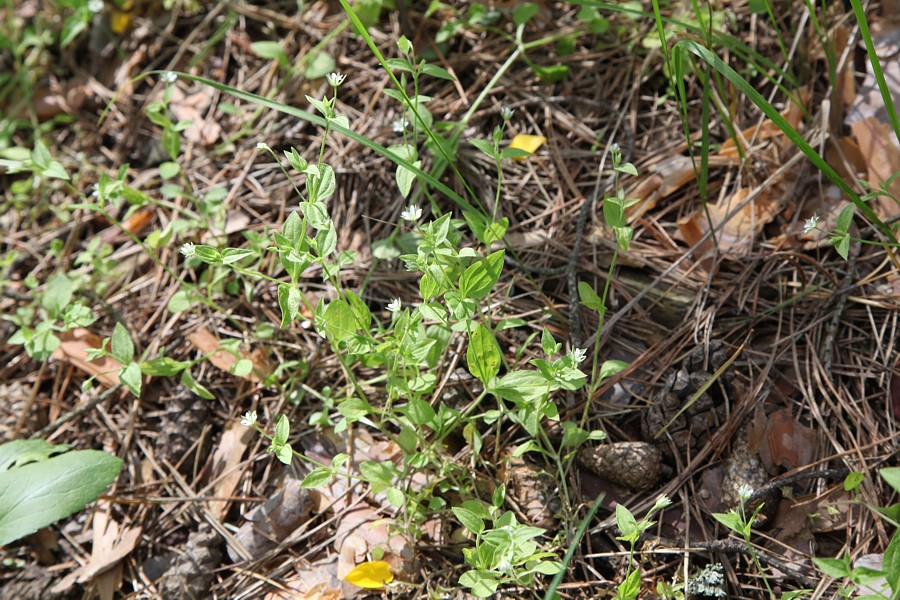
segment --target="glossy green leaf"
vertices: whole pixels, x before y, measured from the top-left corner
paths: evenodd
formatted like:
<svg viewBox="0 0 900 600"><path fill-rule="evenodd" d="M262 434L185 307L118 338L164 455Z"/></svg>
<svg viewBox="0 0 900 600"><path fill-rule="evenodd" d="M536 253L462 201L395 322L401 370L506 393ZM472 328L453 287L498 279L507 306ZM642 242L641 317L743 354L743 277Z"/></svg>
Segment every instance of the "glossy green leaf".
<svg viewBox="0 0 900 600"><path fill-rule="evenodd" d="M87 504L94 501L119 474L123 463L119 458L97 450L84 450L70 452L0 472L0 546L5 545L84 508Z"/></svg>

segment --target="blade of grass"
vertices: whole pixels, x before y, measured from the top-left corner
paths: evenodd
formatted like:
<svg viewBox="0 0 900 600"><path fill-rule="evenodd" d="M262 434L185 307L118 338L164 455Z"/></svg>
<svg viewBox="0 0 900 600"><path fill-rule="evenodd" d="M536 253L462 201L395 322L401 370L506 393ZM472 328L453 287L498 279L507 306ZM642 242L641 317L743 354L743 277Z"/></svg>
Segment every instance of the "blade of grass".
<svg viewBox="0 0 900 600"><path fill-rule="evenodd" d="M478 212L487 217L487 211L481 204L478 198L458 169L455 163L438 137L419 114L414 103L388 65L386 60L347 0L338 0L353 25L355 31L363 38L370 50L392 82L395 88L401 95L408 109L413 113L431 142L438 150L441 157L452 170L469 195L479 207ZM465 202L470 211L475 209L470 203Z"/></svg>
<svg viewBox="0 0 900 600"><path fill-rule="evenodd" d="M555 591L561 583L570 562L588 527L604 498L604 494L600 493L581 522L575 536L572 540L566 553L563 559L563 567L554 577L547 589L544 596L544 600L552 600L556 595Z"/></svg>
<svg viewBox="0 0 900 600"><path fill-rule="evenodd" d="M864 41L868 57L872 68L872 72L877 82L882 99L897 140L900 142L900 124L893 101L892 95L884 76L868 26L864 10L859 0L851 0L851 5L859 26L860 34Z"/></svg>
<svg viewBox="0 0 900 600"><path fill-rule="evenodd" d="M339 133L388 159L396 165L400 165L414 173L465 210L477 210L469 202L427 172L415 166L374 141L351 130L337 124L332 121L329 126L332 131ZM325 128L326 120L322 117L294 107L247 92L235 88L228 85L205 78L184 73L175 73L180 77L207 85L237 98L242 99L260 106L281 112ZM155 74L159 75L163 71L153 71L142 74L136 81L143 77Z"/></svg>
<svg viewBox="0 0 900 600"><path fill-rule="evenodd" d="M681 40L674 45L694 54L721 74L750 99L821 172L845 194L868 220L875 225L890 242L896 244L897 240L890 228L884 223L858 195L836 172L806 141L768 101L739 74L716 55L693 40Z"/></svg>

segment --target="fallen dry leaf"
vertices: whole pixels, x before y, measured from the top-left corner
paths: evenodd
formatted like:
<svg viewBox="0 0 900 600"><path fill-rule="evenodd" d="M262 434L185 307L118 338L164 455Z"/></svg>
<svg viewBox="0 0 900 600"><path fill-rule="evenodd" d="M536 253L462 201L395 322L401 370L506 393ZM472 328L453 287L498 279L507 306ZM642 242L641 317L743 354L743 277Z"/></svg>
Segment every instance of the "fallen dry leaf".
<svg viewBox="0 0 900 600"><path fill-rule="evenodd" d="M320 505L317 491L300 488L300 480L289 479L279 491L260 506L246 514L247 522L240 526L235 536L235 540L240 543L250 556L257 557L276 546L287 538L299 527L305 524L317 510ZM229 546L227 550L230 558L236 562L243 559L236 549Z"/></svg>
<svg viewBox="0 0 900 600"><path fill-rule="evenodd" d="M256 384L271 373L268 367L256 353L240 352L240 358L222 347L220 339L204 327L202 327L187 336L190 342L201 352L207 355L213 365L228 373L232 373L235 366L240 359L245 359L251 361L253 368L244 378Z"/></svg>
<svg viewBox="0 0 900 600"><path fill-rule="evenodd" d="M247 448L254 435L252 428L245 427L234 421L229 421L213 454L212 464L213 490L213 496L222 498L231 497L242 475L242 471L238 467ZM228 500L215 500L210 503L210 510L220 520L224 517L229 504Z"/></svg>
<svg viewBox="0 0 900 600"><path fill-rule="evenodd" d="M91 361L87 357L87 350L99 349L103 339L84 328L77 328L66 332L62 332L58 334L61 343L59 348L52 354L52 358L70 363L91 376L95 376L97 381L110 388L119 383L118 374L123 366L111 356L107 356Z"/></svg>
<svg viewBox="0 0 900 600"><path fill-rule="evenodd" d="M686 242L692 246L709 230L711 224L716 230L716 243L719 250L733 257L747 256L752 250L755 238L762 230L764 226L772 220L781 208L780 203L774 200L774 195L768 190L761 191L752 201L744 203L752 191L746 188L741 188L719 202L708 206L709 217L701 211L696 212L687 219L679 220L679 228ZM707 244L702 246L699 251L703 253L714 244L710 238ZM731 211L736 212L729 218Z"/></svg>
<svg viewBox="0 0 900 600"><path fill-rule="evenodd" d="M808 465L813 460L816 438L815 431L799 423L791 414L790 408L783 408L770 414L766 423L764 439L759 447L759 455L768 472L773 472L780 466L793 469Z"/></svg>
<svg viewBox="0 0 900 600"><path fill-rule="evenodd" d="M101 506L95 511L92 523L93 536L91 557L88 562L65 577L54 586L53 591L63 593L76 583L84 583L93 579L99 588L101 599L111 600L115 591L121 585L121 566L120 561L133 551L141 537L142 529L138 527L122 527L109 516L109 506Z"/></svg>
<svg viewBox="0 0 900 600"><path fill-rule="evenodd" d="M191 125L185 130L184 135L187 140L193 143L208 147L216 143L221 138L221 126L214 121L205 119L202 113L208 108L211 101L211 90L205 90L187 96L177 86L173 92L169 106L175 116L180 120L191 120Z"/></svg>
<svg viewBox="0 0 900 600"><path fill-rule="evenodd" d="M900 147L890 125L879 121L874 116L855 121L851 126L851 130L858 144L859 150L867 168L867 180L869 184L877 187L886 182L896 173L900 172ZM869 203L874 212L884 221L897 215L900 209L894 200L883 196L874 199ZM895 179L888 188L895 197L900 197L900 179Z"/></svg>

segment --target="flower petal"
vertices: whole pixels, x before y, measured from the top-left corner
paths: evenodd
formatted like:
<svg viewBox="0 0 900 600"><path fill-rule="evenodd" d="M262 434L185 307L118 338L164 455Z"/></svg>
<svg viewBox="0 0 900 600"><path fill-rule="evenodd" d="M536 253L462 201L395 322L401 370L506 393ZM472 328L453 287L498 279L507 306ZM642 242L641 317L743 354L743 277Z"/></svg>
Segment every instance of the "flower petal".
<svg viewBox="0 0 900 600"><path fill-rule="evenodd" d="M547 138L543 136L530 135L526 134L519 134L514 137L510 144L510 148L520 149L528 152L532 154L546 142ZM513 160L523 160L528 157L517 157Z"/></svg>
<svg viewBox="0 0 900 600"><path fill-rule="evenodd" d="M368 561L358 565L345 576L345 581L362 588L371 589L378 589L383 588L386 583L390 583L394 577L390 570L390 565L384 561Z"/></svg>

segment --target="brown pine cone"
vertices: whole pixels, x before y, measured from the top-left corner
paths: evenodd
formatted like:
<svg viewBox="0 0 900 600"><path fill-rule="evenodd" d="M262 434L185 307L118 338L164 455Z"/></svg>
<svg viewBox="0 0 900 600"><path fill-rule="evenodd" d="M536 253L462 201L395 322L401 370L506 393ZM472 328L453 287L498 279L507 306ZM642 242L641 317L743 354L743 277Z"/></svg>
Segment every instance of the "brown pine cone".
<svg viewBox="0 0 900 600"><path fill-rule="evenodd" d="M657 394L642 416L642 433L645 440L656 444L666 457L672 458L675 450L683 455L689 450L695 452L702 447L711 434L716 431L725 418L725 409L719 386L729 386L727 372L689 406L684 408L697 391L711 378L713 373L724 364L728 357L721 340L714 340L708 348L708 361L703 361L706 354L704 346L698 347L684 360L679 368L669 372L664 386Z"/></svg>
<svg viewBox="0 0 900 600"><path fill-rule="evenodd" d="M654 445L643 442L620 442L595 446L584 446L577 452L577 459L580 464L600 477L633 491L645 490L654 486L659 479L662 457L660 450Z"/></svg>

